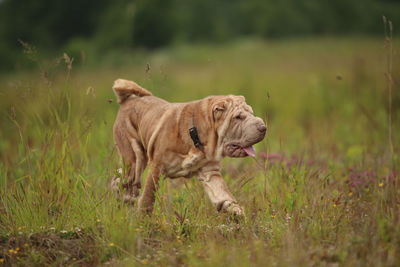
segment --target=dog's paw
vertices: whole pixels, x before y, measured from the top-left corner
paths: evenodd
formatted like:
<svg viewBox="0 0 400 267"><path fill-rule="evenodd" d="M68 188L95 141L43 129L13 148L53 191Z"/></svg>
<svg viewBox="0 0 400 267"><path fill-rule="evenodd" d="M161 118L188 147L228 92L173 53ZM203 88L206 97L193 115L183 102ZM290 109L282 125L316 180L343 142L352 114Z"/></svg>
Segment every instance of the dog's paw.
<svg viewBox="0 0 400 267"><path fill-rule="evenodd" d="M133 205L138 199L140 191L138 186L134 186L128 189L127 189L123 197L123 200L125 203Z"/></svg>
<svg viewBox="0 0 400 267"><path fill-rule="evenodd" d="M229 201L225 201L222 207L223 210L232 215L241 217L244 216L244 211L242 207L236 203L234 202Z"/></svg>
<svg viewBox="0 0 400 267"><path fill-rule="evenodd" d="M137 197L131 194L127 193L125 193L123 197L123 199L124 203L132 205L135 205L133 204L137 201Z"/></svg>
<svg viewBox="0 0 400 267"><path fill-rule="evenodd" d="M149 215L151 214L153 210L154 200L155 200L153 196L149 196L143 193L142 194L138 200L138 210L140 213Z"/></svg>

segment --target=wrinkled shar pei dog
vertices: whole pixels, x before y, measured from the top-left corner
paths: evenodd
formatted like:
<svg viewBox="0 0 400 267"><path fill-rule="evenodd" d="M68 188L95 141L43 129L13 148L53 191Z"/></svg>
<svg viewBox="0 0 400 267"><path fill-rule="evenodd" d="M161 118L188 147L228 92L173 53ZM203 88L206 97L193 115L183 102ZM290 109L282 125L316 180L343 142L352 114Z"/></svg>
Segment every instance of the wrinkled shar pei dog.
<svg viewBox="0 0 400 267"><path fill-rule="evenodd" d="M252 108L246 104L244 97L232 95L222 96L210 96L200 100L184 103L171 103L152 95L152 93L131 81L119 79L114 82L113 88L120 106L113 129L116 145L126 167L127 182L122 185L124 202L133 202L138 198L138 209L148 213L152 211L160 176L172 178L197 176L203 185L208 196L217 209L235 215L244 215L243 210L230 192L220 172L220 162L223 157L238 157L255 156L253 145L264 139L266 132L266 126L261 118L254 116ZM149 170L142 193L139 198L139 192L141 188L141 175L148 164ZM119 178L114 178L110 186L120 193Z"/></svg>

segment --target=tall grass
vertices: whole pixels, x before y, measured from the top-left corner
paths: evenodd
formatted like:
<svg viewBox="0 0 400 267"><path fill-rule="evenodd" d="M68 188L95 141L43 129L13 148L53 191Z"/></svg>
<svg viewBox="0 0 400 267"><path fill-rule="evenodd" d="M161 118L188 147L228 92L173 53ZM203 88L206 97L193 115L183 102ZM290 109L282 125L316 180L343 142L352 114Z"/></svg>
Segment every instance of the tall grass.
<svg viewBox="0 0 400 267"><path fill-rule="evenodd" d="M178 47L148 55L138 61L112 69L76 67L68 55L47 64L41 62L37 72L1 77L0 120L0 259L2 264L34 266L53 265L86 265L109 264L116 266L153 265L234 266L263 265L398 265L400 257L400 192L398 180L400 95L395 74L399 71L398 56L391 53L391 101L388 110L384 54L381 41L362 39L312 39L274 42L242 41L225 46ZM212 94L243 94L253 107L269 124L269 137L257 147L259 153L257 159L225 159L223 173L232 191L245 209L246 218L238 222L223 214L218 214L209 202L196 179L177 181L163 180L158 193L154 212L151 217L141 216L133 208L118 201L108 190L109 179L118 173L119 161L112 139L112 124L118 108L110 88L113 80L119 77L133 79L163 98L172 101L186 101ZM389 113L392 148L391 162L387 159ZM395 40L391 40L392 49L397 49Z"/></svg>

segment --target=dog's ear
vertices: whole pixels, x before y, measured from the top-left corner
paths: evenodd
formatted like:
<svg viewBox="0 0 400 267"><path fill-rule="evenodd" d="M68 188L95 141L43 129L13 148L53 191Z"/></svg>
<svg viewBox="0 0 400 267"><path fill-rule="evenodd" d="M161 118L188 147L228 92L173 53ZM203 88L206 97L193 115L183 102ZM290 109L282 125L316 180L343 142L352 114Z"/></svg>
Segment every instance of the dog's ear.
<svg viewBox="0 0 400 267"><path fill-rule="evenodd" d="M152 93L143 88L134 82L132 81L122 79L118 79L114 82L113 89L117 98L117 102L120 104L124 102L127 98L133 95L140 97L145 96L150 96L153 94Z"/></svg>
<svg viewBox="0 0 400 267"><path fill-rule="evenodd" d="M220 100L216 102L215 102L212 107L214 120L219 120L225 111L227 107L227 101L225 100Z"/></svg>

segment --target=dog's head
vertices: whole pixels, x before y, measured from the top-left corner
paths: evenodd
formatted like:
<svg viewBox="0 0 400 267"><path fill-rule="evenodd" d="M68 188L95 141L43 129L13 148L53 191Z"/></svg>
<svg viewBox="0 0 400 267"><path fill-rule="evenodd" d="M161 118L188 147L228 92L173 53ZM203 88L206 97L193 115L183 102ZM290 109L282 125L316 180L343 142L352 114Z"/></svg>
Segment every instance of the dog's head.
<svg viewBox="0 0 400 267"><path fill-rule="evenodd" d="M265 124L261 118L254 116L252 108L245 102L245 98L242 96L227 95L229 96L220 96L212 97L211 106L212 116L217 134L218 134L219 144L222 146L223 156L236 157L255 156L255 152L253 145L261 141L265 136L267 128Z"/></svg>

